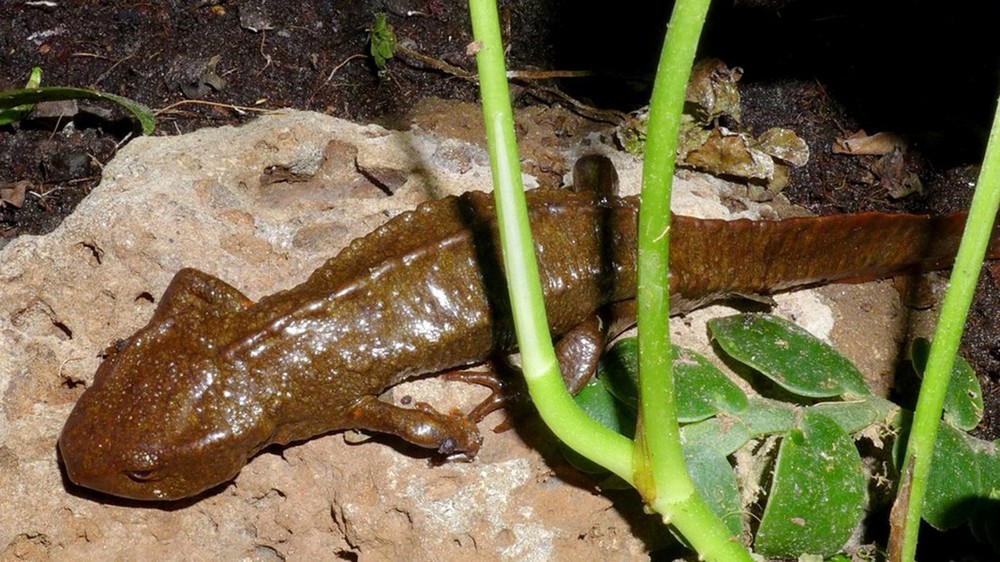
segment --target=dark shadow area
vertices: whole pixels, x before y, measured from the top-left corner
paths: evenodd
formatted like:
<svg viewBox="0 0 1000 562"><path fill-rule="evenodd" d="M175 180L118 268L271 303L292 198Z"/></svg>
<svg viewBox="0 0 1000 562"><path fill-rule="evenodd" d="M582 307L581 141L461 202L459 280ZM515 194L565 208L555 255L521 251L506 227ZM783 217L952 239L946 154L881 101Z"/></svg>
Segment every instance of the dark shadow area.
<svg viewBox="0 0 1000 562"><path fill-rule="evenodd" d="M713 3L700 45L700 55L720 58L729 65L745 69L744 84L802 80L816 81L870 131L889 130L907 135L920 143L922 151L942 167L977 161L985 141L1000 80L1000 45L991 40L1000 9L996 4L963 0L945 7L931 1L822 1L760 2L761 7L731 1ZM576 2L556 0L549 12L554 21L548 34L554 68L594 70L599 76L589 80L566 80L563 85L568 91L601 106L629 110L646 104L670 6L629 0L582 10Z"/></svg>

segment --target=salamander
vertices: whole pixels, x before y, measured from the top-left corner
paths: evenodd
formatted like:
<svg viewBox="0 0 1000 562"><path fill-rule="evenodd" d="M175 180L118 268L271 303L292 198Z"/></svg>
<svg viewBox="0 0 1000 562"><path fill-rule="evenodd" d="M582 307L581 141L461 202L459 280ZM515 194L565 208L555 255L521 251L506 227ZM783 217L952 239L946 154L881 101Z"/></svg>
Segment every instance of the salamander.
<svg viewBox="0 0 1000 562"><path fill-rule="evenodd" d="M491 194L472 192L422 204L349 244L300 285L253 302L227 282L191 268L177 271L145 328L109 347L90 387L79 397L57 443L68 477L76 484L112 495L142 500L173 500L193 496L233 479L250 458L270 444L287 444L345 428L387 433L445 454L475 456L481 441L472 417L440 413L425 405L403 408L378 399L381 393L405 379L477 362L515 350L515 342ZM837 281L863 281L913 271L943 268L949 266L966 218L961 214L939 217L869 213L775 221L709 220L675 216L672 223L670 281L672 313L682 313L732 295L756 295ZM559 340L561 359L593 354L594 346L574 345L591 333L596 313L634 300L638 200L634 197L618 197L593 190L537 189L526 194L551 335ZM592 365L595 357L576 357L580 364Z"/></svg>

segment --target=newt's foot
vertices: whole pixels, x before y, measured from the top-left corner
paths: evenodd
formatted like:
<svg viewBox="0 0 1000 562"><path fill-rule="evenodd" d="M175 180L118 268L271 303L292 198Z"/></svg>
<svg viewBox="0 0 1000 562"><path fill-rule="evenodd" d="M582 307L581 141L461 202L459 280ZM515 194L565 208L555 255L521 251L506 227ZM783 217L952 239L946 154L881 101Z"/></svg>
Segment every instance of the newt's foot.
<svg viewBox="0 0 1000 562"><path fill-rule="evenodd" d="M494 411L503 410L506 417L491 430L495 433L501 433L512 429L512 418L532 407L521 375L518 369L502 358L495 358L487 363L488 371L454 371L443 374L444 380L468 383L488 387L492 393L465 415L474 423L479 423Z"/></svg>
<svg viewBox="0 0 1000 562"><path fill-rule="evenodd" d="M491 390L491 394L464 416L474 423L480 423L487 415L504 407L507 401L508 392L504 381L495 371L496 365L490 364L491 371L453 371L445 373L442 377L445 381L473 384L486 387Z"/></svg>
<svg viewBox="0 0 1000 562"><path fill-rule="evenodd" d="M482 443L482 439L475 421L464 415L448 415L439 413L426 403L419 402L414 405L414 409L434 418L433 423L426 423L416 428L418 433L425 433L429 436L433 436L437 444L436 448L438 453L449 456L460 454L471 460L476 456Z"/></svg>
<svg viewBox="0 0 1000 562"><path fill-rule="evenodd" d="M361 399L349 412L355 428L395 435L418 446L436 450L441 454L450 455L461 453L471 458L477 454L482 440L475 423L463 415L447 415L436 411L429 404L418 402L411 408L403 408L384 402L373 396L368 396Z"/></svg>

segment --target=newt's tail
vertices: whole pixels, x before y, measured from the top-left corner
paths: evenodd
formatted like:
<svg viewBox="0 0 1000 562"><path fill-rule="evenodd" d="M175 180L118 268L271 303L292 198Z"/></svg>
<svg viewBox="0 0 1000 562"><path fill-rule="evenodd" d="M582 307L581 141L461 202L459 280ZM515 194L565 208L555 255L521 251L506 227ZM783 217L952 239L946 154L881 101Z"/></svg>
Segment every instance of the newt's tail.
<svg viewBox="0 0 1000 562"><path fill-rule="evenodd" d="M691 308L732 295L768 294L793 288L836 282L862 282L902 274L948 268L952 264L966 220L966 213L939 216L866 213L862 214L798 218L773 221L695 219L676 215L673 220L671 246L671 298ZM987 258L1000 258L1000 228L995 227Z"/></svg>

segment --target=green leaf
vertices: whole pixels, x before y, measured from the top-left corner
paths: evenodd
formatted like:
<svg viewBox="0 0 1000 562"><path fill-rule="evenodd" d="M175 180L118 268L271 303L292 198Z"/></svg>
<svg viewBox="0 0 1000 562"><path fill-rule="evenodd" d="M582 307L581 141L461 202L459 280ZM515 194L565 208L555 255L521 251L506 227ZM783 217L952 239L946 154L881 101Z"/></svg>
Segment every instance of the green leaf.
<svg viewBox="0 0 1000 562"><path fill-rule="evenodd" d="M29 77L25 87L28 88L36 88L40 86L41 80L41 71L40 67L33 67L29 75Z"/></svg>
<svg viewBox="0 0 1000 562"><path fill-rule="evenodd" d="M702 497L721 520L733 536L742 535L741 500L735 473L726 456L708 448L684 446L685 464L696 488Z"/></svg>
<svg viewBox="0 0 1000 562"><path fill-rule="evenodd" d="M631 438L634 433L636 421L634 411L624 407L608 389L605 385L593 377L574 398L577 404L593 419L605 427L613 430L620 434Z"/></svg>
<svg viewBox="0 0 1000 562"><path fill-rule="evenodd" d="M888 419L897 406L887 400L872 396L865 399L846 402L826 402L809 406L809 411L821 414L836 422L846 433L852 434L874 424Z"/></svg>
<svg viewBox="0 0 1000 562"><path fill-rule="evenodd" d="M632 439L636 425L635 411L630 410L617 400L595 376L577 394L574 399L577 405L586 412L589 417L604 426ZM560 448L564 457L569 463L582 472L590 474L607 474L607 469L583 456L560 442Z"/></svg>
<svg viewBox="0 0 1000 562"><path fill-rule="evenodd" d="M973 450L979 467L980 481L978 496L974 512L969 515L969 525L973 534L979 541L991 544L996 551L1000 552L1000 457L997 453L998 442L986 443L976 439L977 446Z"/></svg>
<svg viewBox="0 0 1000 562"><path fill-rule="evenodd" d="M722 372L701 355L693 351L672 346L672 358L676 387L678 418L681 423L700 421L721 412L733 413L743 411L748 406L748 399L744 392Z"/></svg>
<svg viewBox="0 0 1000 562"><path fill-rule="evenodd" d="M34 104L25 104L0 110L0 126L6 125L17 121L21 119L33 109ZM26 84L25 88L37 88L41 81L41 69L38 67L33 67Z"/></svg>
<svg viewBox="0 0 1000 562"><path fill-rule="evenodd" d="M862 516L865 497L865 487L860 456L851 439L836 423L822 415L805 412L799 422L798 428L792 430L782 441L776 462L771 489L755 540L755 551L763 556L792 557L805 553L827 556L839 552L850 537Z"/></svg>
<svg viewBox="0 0 1000 562"><path fill-rule="evenodd" d="M672 354L678 419L682 424L706 419L720 412L739 412L747 407L747 398L741 389L704 357L692 351L672 346ZM635 338L625 338L616 343L603 357L598 369L598 378L607 385L610 392L635 412L638 403L637 342Z"/></svg>
<svg viewBox="0 0 1000 562"><path fill-rule="evenodd" d="M875 397L853 402L830 402L804 407L760 397L749 398L747 409L734 414L720 414L713 418L682 427L682 438L686 446L710 447L724 454L731 454L752 438L762 438L768 435L787 433L798 425L798 419L805 413L809 415L820 414L835 422L845 433L850 434L890 418L897 407L889 401Z"/></svg>
<svg viewBox="0 0 1000 562"><path fill-rule="evenodd" d="M740 418L750 429L753 436L758 437L775 433L785 433L795 425L801 409L792 404L759 397L755 397L750 400L750 405L746 411L740 414Z"/></svg>
<svg viewBox="0 0 1000 562"><path fill-rule="evenodd" d="M982 419L984 407L981 387L977 377L969 364L961 356L956 356L951 372L944 402L944 418L957 428L968 431L974 429ZM921 379L925 370L930 347L930 341L923 338L916 338L911 345L911 356L914 370Z"/></svg>
<svg viewBox="0 0 1000 562"><path fill-rule="evenodd" d="M934 450L924 499L922 516L924 520L939 530L947 530L959 526L969 518L981 492L981 466L973 448L977 440L946 423L942 423L939 428Z"/></svg>
<svg viewBox="0 0 1000 562"><path fill-rule="evenodd" d="M369 34L370 44L370 52L378 69L381 71L386 69L386 64L389 59L393 58L395 48L396 40L392 26L387 23L387 19L385 13L377 13Z"/></svg>
<svg viewBox="0 0 1000 562"><path fill-rule="evenodd" d="M619 401L634 412L638 410L638 369L637 342L636 338L622 338L603 354L598 365L595 378L601 381L612 395Z"/></svg>
<svg viewBox="0 0 1000 562"><path fill-rule="evenodd" d="M5 110L26 104L33 104L45 101L54 101L72 99L108 100L120 105L128 111L139 121L144 135L148 135L153 131L155 120L152 110L141 104L123 97L90 89L69 87L41 87L0 91L0 112Z"/></svg>
<svg viewBox="0 0 1000 562"><path fill-rule="evenodd" d="M726 415L720 416L681 427L681 439L684 447L697 448L711 450L723 456L731 454L748 442L752 436L748 427L740 418L733 418Z"/></svg>
<svg viewBox="0 0 1000 562"><path fill-rule="evenodd" d="M767 314L742 314L710 320L708 325L713 336L725 352L734 359L757 370L786 390L801 396L820 398L840 396L846 394L865 396L870 393L861 374L854 365L831 347L803 329L783 319Z"/></svg>

